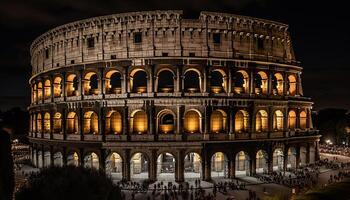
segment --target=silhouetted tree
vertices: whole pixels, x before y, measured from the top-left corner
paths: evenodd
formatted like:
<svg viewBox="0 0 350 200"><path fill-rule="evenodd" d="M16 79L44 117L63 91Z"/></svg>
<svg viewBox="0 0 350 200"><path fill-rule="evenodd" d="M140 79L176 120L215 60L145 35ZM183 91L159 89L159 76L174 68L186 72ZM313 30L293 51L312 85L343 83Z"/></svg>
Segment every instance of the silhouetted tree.
<svg viewBox="0 0 350 200"><path fill-rule="evenodd" d="M80 167L68 166L63 167L52 167L45 169L38 173L30 176L28 183L19 190L16 194L16 200L26 200L30 199L41 200L75 200L79 199L90 200L116 200L121 199L121 193L119 188L113 184L111 180L105 176L104 172Z"/></svg>
<svg viewBox="0 0 350 200"><path fill-rule="evenodd" d="M11 140L10 135L6 130L3 124L3 122L1 118L0 121L0 172L0 200L8 200L12 199L13 192L14 188L14 180L13 161L11 149Z"/></svg>

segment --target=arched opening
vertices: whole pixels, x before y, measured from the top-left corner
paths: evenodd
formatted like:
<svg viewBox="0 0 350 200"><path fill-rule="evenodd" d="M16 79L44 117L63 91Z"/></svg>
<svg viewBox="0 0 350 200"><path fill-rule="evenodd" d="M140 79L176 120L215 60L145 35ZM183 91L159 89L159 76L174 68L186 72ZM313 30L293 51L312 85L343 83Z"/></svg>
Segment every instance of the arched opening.
<svg viewBox="0 0 350 200"><path fill-rule="evenodd" d="M37 166L39 169L42 168L43 168L43 152L42 151L38 151L38 159L37 157L38 161Z"/></svg>
<svg viewBox="0 0 350 200"><path fill-rule="evenodd" d="M295 169L297 165L296 164L296 149L294 147L290 147L288 150L287 168L291 168Z"/></svg>
<svg viewBox="0 0 350 200"><path fill-rule="evenodd" d="M68 166L72 165L70 166L74 166L78 167L79 165L79 157L77 153L75 152L67 156L67 164Z"/></svg>
<svg viewBox="0 0 350 200"><path fill-rule="evenodd" d="M50 133L51 129L50 119L50 115L47 111L44 115L44 133Z"/></svg>
<svg viewBox="0 0 350 200"><path fill-rule="evenodd" d="M283 131L283 115L282 111L278 110L277 109L274 113L273 118L273 130L276 131Z"/></svg>
<svg viewBox="0 0 350 200"><path fill-rule="evenodd" d="M33 153L32 164L36 167L38 167L37 158L37 152L35 148L33 151Z"/></svg>
<svg viewBox="0 0 350 200"><path fill-rule="evenodd" d="M235 175L239 177L240 176L249 176L250 174L250 166L249 164L250 160L249 156L246 152L242 151L241 151L237 153L235 157Z"/></svg>
<svg viewBox="0 0 350 200"><path fill-rule="evenodd" d="M44 163L43 163L45 168L49 167L51 164L51 155L50 151L45 151L44 154Z"/></svg>
<svg viewBox="0 0 350 200"><path fill-rule="evenodd" d="M291 130L295 130L296 126L296 115L295 111L291 110L290 110L288 114L288 129Z"/></svg>
<svg viewBox="0 0 350 200"><path fill-rule="evenodd" d="M235 132L237 133L248 132L249 126L249 113L247 111L243 110L239 110L235 115Z"/></svg>
<svg viewBox="0 0 350 200"><path fill-rule="evenodd" d="M216 110L211 113L211 118L210 125L212 134L213 133L222 133L226 131L227 118L227 114L224 111L220 110Z"/></svg>
<svg viewBox="0 0 350 200"><path fill-rule="evenodd" d="M147 73L144 71L140 69L136 70L134 70L130 75L130 82L131 89L133 93L146 93L148 92L147 87Z"/></svg>
<svg viewBox="0 0 350 200"><path fill-rule="evenodd" d="M184 161L184 176L186 180L196 179L200 179L202 176L202 169L201 158L199 154L197 153L189 153L185 156Z"/></svg>
<svg viewBox="0 0 350 200"><path fill-rule="evenodd" d="M264 110L259 110L256 115L256 132L267 132L268 130L268 115L266 111Z"/></svg>
<svg viewBox="0 0 350 200"><path fill-rule="evenodd" d="M184 118L184 128L185 132L190 133L200 133L200 123L201 119L200 118L200 113L199 115L198 111L193 110L189 110L189 111L185 113Z"/></svg>
<svg viewBox="0 0 350 200"><path fill-rule="evenodd" d="M42 100L43 94L43 86L42 82L39 82L38 85L37 89L38 99L39 101Z"/></svg>
<svg viewBox="0 0 350 200"><path fill-rule="evenodd" d="M315 163L316 159L315 161L315 154L316 150L314 145L310 145L309 150L310 153L309 164L311 164Z"/></svg>
<svg viewBox="0 0 350 200"><path fill-rule="evenodd" d="M51 82L48 78L46 81L45 79L44 86L44 99L50 99L51 97Z"/></svg>
<svg viewBox="0 0 350 200"><path fill-rule="evenodd" d="M121 94L121 86L122 80L121 75L118 71L114 70L112 70L107 73L106 74L105 84L106 88L106 93L109 94Z"/></svg>
<svg viewBox="0 0 350 200"><path fill-rule="evenodd" d="M37 129L38 133L42 133L42 117L40 113L38 113L37 116L36 125L37 123Z"/></svg>
<svg viewBox="0 0 350 200"><path fill-rule="evenodd" d="M254 78L255 88L255 93L258 94L267 94L268 82L268 77L266 73L262 71L261 71L256 74L255 74Z"/></svg>
<svg viewBox="0 0 350 200"><path fill-rule="evenodd" d="M98 81L98 77L96 73L94 72L90 72L85 75L83 83L84 93L86 95L98 95L100 91L99 92Z"/></svg>
<svg viewBox="0 0 350 200"><path fill-rule="evenodd" d="M67 76L66 85L66 89L67 95L68 97L73 96L78 96L79 94L78 90L79 86L79 82L77 76L74 74L70 74Z"/></svg>
<svg viewBox="0 0 350 200"><path fill-rule="evenodd" d="M62 133L62 117L61 113L57 112L54 114L53 125L53 131L55 134Z"/></svg>
<svg viewBox="0 0 350 200"><path fill-rule="evenodd" d="M174 133L175 122L174 115L171 111L167 110L163 110L165 111L161 111L158 116L158 121L159 125L158 129L159 133L164 134L170 134Z"/></svg>
<svg viewBox="0 0 350 200"><path fill-rule="evenodd" d="M108 134L121 134L122 132L122 119L121 114L117 111L111 111L107 114L105 123L105 132Z"/></svg>
<svg viewBox="0 0 350 200"><path fill-rule="evenodd" d="M97 114L93 111L87 111L89 112L85 112L84 116L84 120L83 133L86 134L99 134L98 119L98 118Z"/></svg>
<svg viewBox="0 0 350 200"><path fill-rule="evenodd" d="M212 70L210 80L211 92L216 94L219 93L225 92L227 91L226 74L221 70Z"/></svg>
<svg viewBox="0 0 350 200"><path fill-rule="evenodd" d="M114 180L121 180L122 178L122 173L123 161L121 157L118 153L116 153L114 152L110 154L106 160L106 170L107 174L109 174L113 181Z"/></svg>
<svg viewBox="0 0 350 200"><path fill-rule="evenodd" d="M284 162L284 157L283 152L281 148L276 148L273 153L273 171L278 171L279 169L279 171L283 170Z"/></svg>
<svg viewBox="0 0 350 200"><path fill-rule="evenodd" d="M36 121L37 123L36 119L36 115L34 113L32 116L32 131L35 133L37 130L37 126Z"/></svg>
<svg viewBox="0 0 350 200"><path fill-rule="evenodd" d="M159 155L157 159L157 180L160 181L164 181L175 180L175 168L176 164L175 162L175 158L172 154L168 153L163 153Z"/></svg>
<svg viewBox="0 0 350 200"><path fill-rule="evenodd" d="M296 85L297 85L296 81L296 77L293 75L289 75L288 78L288 94L292 96L296 95Z"/></svg>
<svg viewBox="0 0 350 200"><path fill-rule="evenodd" d="M146 156L142 153L137 153L133 155L130 161L130 178L133 180L144 180L149 178L148 169L148 160Z"/></svg>
<svg viewBox="0 0 350 200"><path fill-rule="evenodd" d="M256 154L256 172L257 174L261 174L264 173L264 174L268 172L268 156L267 152L263 150L259 150Z"/></svg>
<svg viewBox="0 0 350 200"><path fill-rule="evenodd" d="M300 129L306 129L307 128L306 123L307 125L307 116L305 111L301 111L303 112L300 112L299 119L300 117Z"/></svg>
<svg viewBox="0 0 350 200"><path fill-rule="evenodd" d="M158 90L156 91L164 93L169 93L174 91L174 74L169 70L164 70L160 72L159 71L158 78Z"/></svg>
<svg viewBox="0 0 350 200"><path fill-rule="evenodd" d="M184 77L184 91L187 92L192 93L196 93L201 92L201 86L200 88L201 83L200 72L199 72L195 70L189 70L185 72Z"/></svg>
<svg viewBox="0 0 350 200"><path fill-rule="evenodd" d="M132 128L131 133L138 134L143 134L147 133L148 129L148 118L146 112L142 111L143 110L139 110L132 114L130 124Z"/></svg>
<svg viewBox="0 0 350 200"><path fill-rule="evenodd" d="M54 96L55 98L63 96L62 95L62 78L60 77L56 77L54 80L54 86L53 84Z"/></svg>
<svg viewBox="0 0 350 200"><path fill-rule="evenodd" d="M99 170L99 158L97 154L93 152L89 154L87 154L84 158L84 166L85 168L89 168L97 170Z"/></svg>
<svg viewBox="0 0 350 200"><path fill-rule="evenodd" d="M306 160L307 154L307 150L305 146L301 146L300 149L300 164L301 166L305 166L307 163L307 158Z"/></svg>
<svg viewBox="0 0 350 200"><path fill-rule="evenodd" d="M228 161L227 157L224 153L220 152L218 152L214 154L211 159L211 177L214 178L228 178Z"/></svg>
<svg viewBox="0 0 350 200"><path fill-rule="evenodd" d="M78 117L76 113L74 112L70 112L69 114L68 112L67 119L67 134L78 134Z"/></svg>
<svg viewBox="0 0 350 200"><path fill-rule="evenodd" d="M233 87L234 93L238 94L245 93L249 93L249 76L247 72L243 70L239 70L234 74L233 81Z"/></svg>
<svg viewBox="0 0 350 200"><path fill-rule="evenodd" d="M63 165L63 156L61 152L56 152L53 156L53 165L58 167L62 167Z"/></svg>
<svg viewBox="0 0 350 200"><path fill-rule="evenodd" d="M33 102L37 102L37 84L34 84L33 88L32 92L33 90L32 94L33 98Z"/></svg>
<svg viewBox="0 0 350 200"><path fill-rule="evenodd" d="M274 95L283 95L283 76L279 73L275 73L277 74L274 74L272 81L272 91Z"/></svg>

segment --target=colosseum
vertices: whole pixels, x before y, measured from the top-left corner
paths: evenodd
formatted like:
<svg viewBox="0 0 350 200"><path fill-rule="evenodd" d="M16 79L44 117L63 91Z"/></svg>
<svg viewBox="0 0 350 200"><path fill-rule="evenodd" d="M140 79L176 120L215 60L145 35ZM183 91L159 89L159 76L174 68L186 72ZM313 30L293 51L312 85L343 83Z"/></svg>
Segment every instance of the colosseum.
<svg viewBox="0 0 350 200"><path fill-rule="evenodd" d="M102 16L69 23L53 29L36 38L30 47L32 71L30 81L32 100L28 109L30 114L29 140L31 144L31 157L33 165L39 168L51 166L73 165L101 169L116 180L172 180L180 182L193 178L209 181L215 178L232 178L292 168L314 162L319 159L319 132L313 128L311 116L312 103L310 98L304 97L301 79L302 67L295 57L288 25L272 21L225 13L201 12L196 19L185 19L181 10L134 12Z"/></svg>

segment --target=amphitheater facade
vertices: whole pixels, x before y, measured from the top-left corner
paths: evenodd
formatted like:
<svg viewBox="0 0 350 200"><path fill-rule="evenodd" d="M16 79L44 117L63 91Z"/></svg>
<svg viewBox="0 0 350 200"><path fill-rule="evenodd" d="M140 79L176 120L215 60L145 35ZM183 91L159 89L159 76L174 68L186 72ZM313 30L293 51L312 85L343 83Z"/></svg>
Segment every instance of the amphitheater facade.
<svg viewBox="0 0 350 200"><path fill-rule="evenodd" d="M170 10L126 13L97 17L66 24L53 29L38 37L32 44L30 50L31 54L32 76L29 81L32 91L32 101L28 109L30 113L30 139L32 164L40 168L52 165L78 165L104 170L115 179L135 180L139 179L183 181L192 178L207 180L218 177L233 178L237 176L250 176L260 173L282 170L312 163L319 158L319 132L313 128L311 116L312 101L303 95L300 64L295 57L287 24L262 19L223 13L201 12L198 19L184 19L181 11Z"/></svg>

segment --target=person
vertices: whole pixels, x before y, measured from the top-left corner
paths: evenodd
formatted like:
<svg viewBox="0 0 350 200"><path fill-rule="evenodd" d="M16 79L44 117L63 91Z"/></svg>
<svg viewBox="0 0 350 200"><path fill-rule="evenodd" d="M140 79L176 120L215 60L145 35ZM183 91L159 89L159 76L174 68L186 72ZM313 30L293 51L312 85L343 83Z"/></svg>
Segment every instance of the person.
<svg viewBox="0 0 350 200"><path fill-rule="evenodd" d="M14 189L14 177L13 164L13 160L11 150L11 145L10 130L5 124L3 120L4 119L0 119L0 200L8 200L12 199L12 197Z"/></svg>

